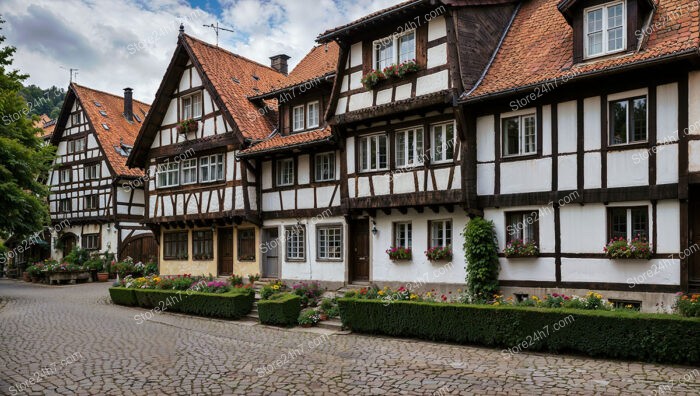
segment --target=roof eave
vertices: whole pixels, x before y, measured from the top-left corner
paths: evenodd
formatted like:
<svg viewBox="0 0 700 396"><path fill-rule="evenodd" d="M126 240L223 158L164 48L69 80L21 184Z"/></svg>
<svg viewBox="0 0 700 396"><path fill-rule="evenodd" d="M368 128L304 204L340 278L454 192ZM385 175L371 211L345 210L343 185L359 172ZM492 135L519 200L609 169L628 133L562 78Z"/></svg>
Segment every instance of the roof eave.
<svg viewBox="0 0 700 396"><path fill-rule="evenodd" d="M329 143L333 141L333 135L322 139L316 140L310 142L306 142L289 145L256 151L253 151L249 153L243 153L239 152L236 156L236 158L249 158L266 155L267 154L272 154L277 152L286 151L290 149L311 147L325 143Z"/></svg>
<svg viewBox="0 0 700 396"><path fill-rule="evenodd" d="M696 57L700 57L700 48L693 48L687 50L651 59L613 67L602 70L598 70L582 73L568 80L568 82L576 82L591 78L604 76L615 73L620 72L630 71L672 61L677 61ZM502 98L531 91L533 88L538 87L548 80L545 80L524 86L473 97L466 97L463 95L458 102L460 104L473 104Z"/></svg>
<svg viewBox="0 0 700 396"><path fill-rule="evenodd" d="M252 101L257 100L274 99L279 95L283 93L291 91L304 85L309 82L319 79L328 79L331 77L335 78L336 71L332 71L330 72L304 81L297 84L292 85L261 94L256 95L252 96L248 96L248 99Z"/></svg>

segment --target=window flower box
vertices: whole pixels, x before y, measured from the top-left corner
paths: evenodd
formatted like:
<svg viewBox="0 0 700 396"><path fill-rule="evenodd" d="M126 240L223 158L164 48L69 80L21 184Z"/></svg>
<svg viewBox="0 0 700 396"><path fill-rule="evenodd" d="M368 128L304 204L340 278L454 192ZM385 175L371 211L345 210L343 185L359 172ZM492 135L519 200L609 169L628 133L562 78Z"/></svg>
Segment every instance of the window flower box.
<svg viewBox="0 0 700 396"><path fill-rule="evenodd" d="M392 248L385 250L389 257L392 261L410 261L412 258L412 252L411 248L399 247L390 247Z"/></svg>
<svg viewBox="0 0 700 396"><path fill-rule="evenodd" d="M603 250L609 259L651 259L652 255L652 248L651 244L641 237L637 237L629 241L626 238L620 237L619 238L610 240Z"/></svg>
<svg viewBox="0 0 700 396"><path fill-rule="evenodd" d="M367 90L372 90L380 82L386 79L386 77L381 70L372 70L366 74L362 77L361 82Z"/></svg>
<svg viewBox="0 0 700 396"><path fill-rule="evenodd" d="M451 245L441 247L432 247L428 249L425 253L426 257L431 261L444 261L451 260L453 255L452 249Z"/></svg>
<svg viewBox="0 0 700 396"><path fill-rule="evenodd" d="M399 64L395 64L384 68L382 72L385 78L394 78L399 79L404 77L409 74L414 73L420 70L420 69L415 59L407 61L405 61Z"/></svg>
<svg viewBox="0 0 700 396"><path fill-rule="evenodd" d="M177 130L179 134L185 134L191 132L196 132L198 129L198 121L197 121L193 119L186 119L188 120L184 120L177 125Z"/></svg>
<svg viewBox="0 0 700 396"><path fill-rule="evenodd" d="M515 258L538 257L539 255L539 249L535 241L525 242L519 239L508 242L504 250L504 255L508 258Z"/></svg>

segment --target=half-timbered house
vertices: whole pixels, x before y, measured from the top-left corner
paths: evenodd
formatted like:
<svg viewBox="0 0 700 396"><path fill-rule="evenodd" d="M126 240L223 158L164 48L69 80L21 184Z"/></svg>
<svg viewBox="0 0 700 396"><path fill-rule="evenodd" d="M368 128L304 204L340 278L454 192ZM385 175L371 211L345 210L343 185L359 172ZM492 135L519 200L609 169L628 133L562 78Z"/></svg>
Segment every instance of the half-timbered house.
<svg viewBox="0 0 700 396"><path fill-rule="evenodd" d="M476 184L464 174L465 164L473 158L468 141L467 127L456 103L460 94L473 86L482 73L511 17L515 7L512 1L449 1L435 2L418 0L405 2L320 34L318 41L322 43L334 41L340 46L339 67L326 117L340 138L341 206L348 220L347 282L395 283L417 281L439 284L461 284L465 278L465 261L460 234L469 219L462 208L471 209L466 192ZM430 260L425 253L434 248L450 248L453 256L438 260ZM411 258L393 261L387 251L394 248L411 249Z"/></svg>
<svg viewBox="0 0 700 396"><path fill-rule="evenodd" d="M189 273L221 275L258 273L260 269L260 212L259 179L255 161L235 158L237 153L254 142L266 139L274 129L277 122L277 112L274 104L260 100L258 105L247 98L270 91L274 86L283 86L286 78L284 71L265 66L187 35L181 27L176 49L128 161L130 166L143 168L148 176L145 185L147 194L145 221L154 231L160 242L160 273L165 274Z"/></svg>
<svg viewBox="0 0 700 396"><path fill-rule="evenodd" d="M248 98L255 102L266 100L276 102L279 122L268 138L240 152L237 157L256 161L260 179L261 214L263 219L262 240L260 247L263 277L293 280L317 280L341 286L345 281L347 229L341 210L339 146L323 116L330 103L330 95L337 68L338 46L333 42L315 47L299 63L289 75L284 85ZM280 61L278 56L272 58L273 63Z"/></svg>
<svg viewBox="0 0 700 396"><path fill-rule="evenodd" d="M155 240L150 230L140 224L143 219L145 203L143 189L138 187L136 182L143 178L143 172L126 167L126 161L142 122L149 111L149 105L132 99L132 88L125 88L123 96L118 96L71 83L49 142L58 147L54 167L47 180L50 191L49 202L51 220L58 232L52 236L52 258L60 258L68 254L76 245L91 251L116 253L118 258L130 256L135 260L144 262L157 260Z"/></svg>
<svg viewBox="0 0 700 396"><path fill-rule="evenodd" d="M580 294L596 289L620 304L642 305L644 311L656 310L658 302L670 307L675 291L700 289L700 258L697 243L700 232L700 167L697 160L700 143L700 72L698 68L698 2L687 0L610 0L588 1L566 0L523 0L492 62L479 84L461 97L470 130L476 137L476 161L468 162L465 180L476 180L477 205L496 225L501 251L510 241L521 240L539 245L539 257L501 257L500 283L508 294L524 295L560 291ZM632 239L637 237L651 242L652 259L609 259L603 249L612 238Z"/></svg>

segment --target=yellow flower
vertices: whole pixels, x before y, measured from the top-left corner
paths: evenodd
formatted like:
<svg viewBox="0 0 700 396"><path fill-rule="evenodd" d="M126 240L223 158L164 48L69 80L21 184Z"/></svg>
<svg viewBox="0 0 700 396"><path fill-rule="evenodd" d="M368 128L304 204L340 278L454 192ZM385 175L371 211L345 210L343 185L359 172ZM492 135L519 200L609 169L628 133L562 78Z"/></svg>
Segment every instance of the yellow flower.
<svg viewBox="0 0 700 396"><path fill-rule="evenodd" d="M419 297L415 294L411 294L410 297L411 300L415 300Z"/></svg>
<svg viewBox="0 0 700 396"><path fill-rule="evenodd" d="M432 296L431 292L427 292L426 295L426 297L431 297Z"/></svg>
<svg viewBox="0 0 700 396"><path fill-rule="evenodd" d="M501 304L497 301L492 304L495 306L497 306Z"/></svg>
<svg viewBox="0 0 700 396"><path fill-rule="evenodd" d="M277 290L281 287L280 286L276 284L271 287L275 290Z"/></svg>
<svg viewBox="0 0 700 396"><path fill-rule="evenodd" d="M533 299L535 301L539 301L540 299L536 296L532 296L531 299Z"/></svg>
<svg viewBox="0 0 700 396"><path fill-rule="evenodd" d="M384 290L379 290L377 293L378 295L383 296L385 294Z"/></svg>

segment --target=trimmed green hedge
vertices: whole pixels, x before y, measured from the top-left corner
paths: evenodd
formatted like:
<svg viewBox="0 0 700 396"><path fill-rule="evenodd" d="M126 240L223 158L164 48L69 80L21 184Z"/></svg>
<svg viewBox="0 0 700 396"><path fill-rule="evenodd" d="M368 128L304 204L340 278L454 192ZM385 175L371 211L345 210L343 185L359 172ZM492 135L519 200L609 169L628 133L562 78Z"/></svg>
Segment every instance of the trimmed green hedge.
<svg viewBox="0 0 700 396"><path fill-rule="evenodd" d="M301 309L301 297L295 294L287 293L282 293L277 295L272 296L271 299L258 301L258 314L261 323L266 324L284 326L292 326L297 324L298 319Z"/></svg>
<svg viewBox="0 0 700 396"><path fill-rule="evenodd" d="M591 311L505 307L481 305L447 304L420 302L397 301L387 304L383 301L343 298L338 300L343 326L357 332L416 338L465 344L474 344L505 348L503 354L540 350L554 352L585 354L591 356L656 362L700 365L700 319L658 314L644 314L614 311Z"/></svg>
<svg viewBox="0 0 700 396"><path fill-rule="evenodd" d="M122 305L137 306L144 308L156 308L195 315L231 319L238 319L250 313L254 300L254 291L250 289L235 289L226 293L209 293L167 290L142 289L110 288L110 294L114 303Z"/></svg>

